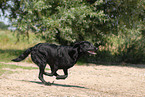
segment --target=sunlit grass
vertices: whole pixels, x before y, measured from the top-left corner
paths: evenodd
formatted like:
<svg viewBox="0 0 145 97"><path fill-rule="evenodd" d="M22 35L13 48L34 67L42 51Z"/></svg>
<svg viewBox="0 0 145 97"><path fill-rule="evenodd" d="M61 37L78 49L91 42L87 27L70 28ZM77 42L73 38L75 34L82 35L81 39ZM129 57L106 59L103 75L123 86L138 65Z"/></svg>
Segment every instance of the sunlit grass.
<svg viewBox="0 0 145 97"><path fill-rule="evenodd" d="M10 64L12 65L8 64L6 64L0 63L0 76L5 73L5 72L9 74L10 73L14 73L14 71L9 70L5 70L5 68L14 69L28 69L26 70L39 69L36 67L28 67L15 65Z"/></svg>
<svg viewBox="0 0 145 97"><path fill-rule="evenodd" d="M13 32L6 30L0 30L0 60L1 62L5 61L3 62L7 62L11 61L11 59L18 57L24 50L35 45L36 44L41 42L45 42L42 40L37 38L36 35L35 35L32 33L30 33L29 37L29 41L27 37L20 36L20 38L19 36L20 40L21 41L17 42L18 37L17 39L17 34Z"/></svg>

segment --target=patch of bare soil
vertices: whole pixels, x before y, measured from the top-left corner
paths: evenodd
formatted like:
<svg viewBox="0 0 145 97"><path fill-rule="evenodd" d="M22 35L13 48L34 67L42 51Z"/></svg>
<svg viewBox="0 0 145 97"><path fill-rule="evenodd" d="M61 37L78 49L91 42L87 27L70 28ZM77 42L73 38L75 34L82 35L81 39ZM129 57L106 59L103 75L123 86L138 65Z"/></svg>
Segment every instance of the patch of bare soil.
<svg viewBox="0 0 145 97"><path fill-rule="evenodd" d="M43 85L39 79L38 78L38 73L39 73L38 69L28 70L20 69L16 69L17 72L12 74L5 74L1 76L0 77L0 97L51 97L49 96L54 97L59 96L59 97L63 96L88 97L99 97L97 96L104 97L145 97L145 68L140 68L120 66L103 66L99 65L101 66L75 66L70 69L69 70L69 75L67 79L65 80L57 80L53 77L44 76L46 81L53 82L54 80L54 84L50 86ZM35 66L34 64L22 63L9 63L12 64L27 66ZM62 70L58 71L59 74L63 74ZM46 71L49 72L51 71Z"/></svg>

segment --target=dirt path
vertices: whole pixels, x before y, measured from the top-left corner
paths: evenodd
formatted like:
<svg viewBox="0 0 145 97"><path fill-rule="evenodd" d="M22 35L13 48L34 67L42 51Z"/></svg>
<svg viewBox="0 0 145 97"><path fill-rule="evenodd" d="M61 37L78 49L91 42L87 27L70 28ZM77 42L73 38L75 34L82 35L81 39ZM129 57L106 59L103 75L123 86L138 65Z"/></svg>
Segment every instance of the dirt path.
<svg viewBox="0 0 145 97"><path fill-rule="evenodd" d="M38 70L36 69L30 70L16 69L17 72L12 74L5 74L1 76L0 77L0 97L51 97L59 97L71 97L69 96L78 97L145 97L145 68L126 67L112 66L74 66L73 68L69 69L69 75L67 79L65 80L56 80L55 77L51 77L45 76L45 80L48 81L53 82L54 80L54 84L51 86L46 86L42 84L41 83L37 76L38 76ZM9 64L14 64L26 66L35 66L34 64L18 63L11 63ZM61 70L57 73L62 74L63 74Z"/></svg>

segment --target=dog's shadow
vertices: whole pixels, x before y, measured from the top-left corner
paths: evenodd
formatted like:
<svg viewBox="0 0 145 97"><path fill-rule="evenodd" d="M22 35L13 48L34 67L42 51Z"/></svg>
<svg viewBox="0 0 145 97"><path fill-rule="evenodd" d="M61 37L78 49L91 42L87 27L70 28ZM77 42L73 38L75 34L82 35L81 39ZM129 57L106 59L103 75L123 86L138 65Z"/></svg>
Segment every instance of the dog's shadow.
<svg viewBox="0 0 145 97"><path fill-rule="evenodd" d="M76 85L70 85L62 84L52 83L51 86L55 86L68 87L80 88L84 89L88 89L88 88ZM20 80L22 81L34 83L41 84L42 85L44 83L37 81L32 81ZM47 86L47 85L46 84L46 86ZM48 84L48 86L49 86L49 85Z"/></svg>

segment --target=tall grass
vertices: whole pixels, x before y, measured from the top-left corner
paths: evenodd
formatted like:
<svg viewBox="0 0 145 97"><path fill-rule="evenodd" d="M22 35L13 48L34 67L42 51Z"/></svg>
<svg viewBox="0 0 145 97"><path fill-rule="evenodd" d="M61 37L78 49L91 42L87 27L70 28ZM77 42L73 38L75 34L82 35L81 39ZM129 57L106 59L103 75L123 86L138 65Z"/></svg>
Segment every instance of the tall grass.
<svg viewBox="0 0 145 97"><path fill-rule="evenodd" d="M38 43L43 42L44 42L44 41L36 37L34 34L30 33L29 41L27 37L20 36L20 38L19 36L20 40L21 41L17 42L18 37L17 39L17 34L13 32L6 30L0 30L0 61L11 61L11 59L18 57L24 50L32 46L33 46Z"/></svg>

